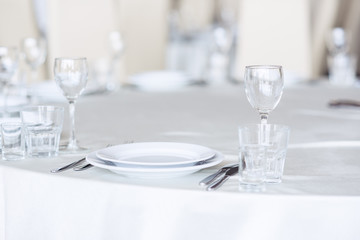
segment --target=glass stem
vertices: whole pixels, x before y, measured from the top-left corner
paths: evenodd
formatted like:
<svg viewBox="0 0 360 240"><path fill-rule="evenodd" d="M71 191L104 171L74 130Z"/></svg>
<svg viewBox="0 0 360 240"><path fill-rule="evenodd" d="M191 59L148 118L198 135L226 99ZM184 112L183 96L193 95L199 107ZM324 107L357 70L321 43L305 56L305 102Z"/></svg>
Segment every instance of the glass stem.
<svg viewBox="0 0 360 240"><path fill-rule="evenodd" d="M261 123L262 124L267 124L268 118L268 114L266 113L260 113Z"/></svg>
<svg viewBox="0 0 360 240"><path fill-rule="evenodd" d="M71 148L75 148L77 147L76 143L75 130L75 102L74 100L70 100L69 103L69 107L70 125L70 132L69 145L67 145Z"/></svg>
<svg viewBox="0 0 360 240"><path fill-rule="evenodd" d="M38 72L36 68L32 68L31 71L31 81L32 83L37 82L38 78Z"/></svg>

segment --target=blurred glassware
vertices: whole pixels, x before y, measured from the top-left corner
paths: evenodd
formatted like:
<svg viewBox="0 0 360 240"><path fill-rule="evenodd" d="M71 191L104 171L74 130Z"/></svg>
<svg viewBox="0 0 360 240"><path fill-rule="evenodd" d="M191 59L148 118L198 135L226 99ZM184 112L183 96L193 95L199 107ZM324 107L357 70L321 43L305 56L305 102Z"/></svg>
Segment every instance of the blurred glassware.
<svg viewBox="0 0 360 240"><path fill-rule="evenodd" d="M120 32L116 31L112 31L109 35L109 42L112 59L114 61L119 60L123 54L125 48L123 38Z"/></svg>
<svg viewBox="0 0 360 240"><path fill-rule="evenodd" d="M55 81L62 91L69 103L70 125L70 134L69 141L63 150L63 152L73 153L80 152L87 149L79 146L78 147L77 141L75 135L75 105L77 98L81 95L85 88L87 83L88 75L88 67L86 58L55 58L54 69Z"/></svg>
<svg viewBox="0 0 360 240"><path fill-rule="evenodd" d="M352 86L355 84L356 80L356 74L357 58L353 55L341 53L334 55L329 55L327 59L328 68L329 74L329 80L332 85L336 86L345 87Z"/></svg>
<svg viewBox="0 0 360 240"><path fill-rule="evenodd" d="M173 0L171 3L171 9L168 22L169 30L169 35L166 60L166 69L170 71L180 71L187 75L195 82L204 82L206 78L212 42L212 27L213 15L214 1L202 0L197 1L185 0Z"/></svg>
<svg viewBox="0 0 360 240"><path fill-rule="evenodd" d="M125 46L124 41L122 34L118 31L111 31L108 37L110 49L110 62L108 67L108 71L107 75L108 75L106 83L106 88L108 91L112 91L116 90L119 86L119 81L122 75L121 71L125 70L120 68L122 59L124 55L125 50ZM104 70L104 67L102 67L102 70Z"/></svg>
<svg viewBox="0 0 360 240"><path fill-rule="evenodd" d="M112 62L107 58L101 58L95 60L90 63L90 75L85 92L84 93L85 95L105 92L113 90L113 88L109 86L112 81L113 83L113 77L114 77L112 69Z"/></svg>
<svg viewBox="0 0 360 240"><path fill-rule="evenodd" d="M119 85L123 69L121 69L121 63L125 48L123 39L122 34L118 31L112 31L108 36L109 54L105 57L100 58L95 60L90 63L91 67L91 70L88 84L84 94L88 95L91 94L97 94L115 91L119 88Z"/></svg>
<svg viewBox="0 0 360 240"><path fill-rule="evenodd" d="M215 5L213 27L212 33L213 45L211 52L209 66L209 74L208 78L213 82L222 82L229 81L236 82L235 77L234 68L236 47L237 29L238 31L237 22L237 18L238 2L235 0L215 0Z"/></svg>
<svg viewBox="0 0 360 240"><path fill-rule="evenodd" d="M227 27L217 26L219 27L214 28L213 33L214 41L219 52L224 54L228 54L231 48L233 41L233 36L234 34L231 28Z"/></svg>
<svg viewBox="0 0 360 240"><path fill-rule="evenodd" d="M4 104L3 105L3 116L7 115L7 101L9 86L12 79L17 69L18 65L18 52L17 48L13 47L4 47L0 46L0 86L2 91Z"/></svg>
<svg viewBox="0 0 360 240"><path fill-rule="evenodd" d="M38 80L39 73L38 75L39 68L40 66L45 63L46 58L47 54L47 43L45 39L43 38L24 38L21 44L22 50L22 52L26 63L27 63L31 70L31 81L33 82L37 80Z"/></svg>
<svg viewBox="0 0 360 240"><path fill-rule="evenodd" d="M200 0L196 1L186 0L173 0L169 17L169 36L167 54L167 70L174 71L181 71L190 77L196 83L210 83L223 82L234 79L234 75L235 47L237 31L237 15L238 5L237 0Z"/></svg>
<svg viewBox="0 0 360 240"><path fill-rule="evenodd" d="M349 51L349 34L342 28L341 28L337 27L339 28L334 28L330 33L327 38L327 47L330 54L332 54L345 53Z"/></svg>
<svg viewBox="0 0 360 240"><path fill-rule="evenodd" d="M356 73L357 59L355 55L351 54L350 49L350 44L351 38L349 33L342 28L334 28L329 35L327 42L328 54L327 59L327 63L329 75L329 80L332 85L346 87L354 85L356 81Z"/></svg>

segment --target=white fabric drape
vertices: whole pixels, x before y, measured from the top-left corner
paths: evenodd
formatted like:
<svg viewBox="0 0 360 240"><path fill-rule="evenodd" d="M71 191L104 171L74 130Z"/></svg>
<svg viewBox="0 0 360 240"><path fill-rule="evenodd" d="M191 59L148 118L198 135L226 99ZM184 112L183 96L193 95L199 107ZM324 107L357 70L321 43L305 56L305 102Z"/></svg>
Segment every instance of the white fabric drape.
<svg viewBox="0 0 360 240"><path fill-rule="evenodd" d="M237 178L233 177L216 192L207 192L198 185L199 181L216 170L219 166L180 178L152 180L129 178L104 170L94 168L81 172L68 171L52 175L49 170L78 159L84 155L62 156L52 159L29 159L17 162L0 162L0 240L83 239L176 239L216 239L220 237L232 240L246 239L358 239L360 235L358 224L360 217L360 178L359 173L360 117L357 109L335 109L327 107L328 101L335 98L358 98L358 89L337 89L320 84L306 87L287 88L279 105L270 115L269 122L290 125L291 131L283 183L276 185L269 185L265 193L252 194L239 192ZM246 100L243 86L218 86L204 88L194 87L183 91L155 93L124 90L114 95L83 97L79 99L77 110L77 135L81 144L95 149L103 147L110 143L119 144L128 141L169 141L195 143L210 147L226 154L224 164L237 161L237 125L259 122L259 116ZM66 121L63 139L66 139L68 125Z"/></svg>

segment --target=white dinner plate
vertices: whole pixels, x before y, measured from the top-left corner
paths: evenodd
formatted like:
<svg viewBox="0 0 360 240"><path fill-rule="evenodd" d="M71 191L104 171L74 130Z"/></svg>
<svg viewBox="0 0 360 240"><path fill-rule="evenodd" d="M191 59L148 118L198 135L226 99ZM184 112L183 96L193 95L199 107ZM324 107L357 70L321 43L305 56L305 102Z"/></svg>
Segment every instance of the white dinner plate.
<svg viewBox="0 0 360 240"><path fill-rule="evenodd" d="M190 174L205 168L211 167L216 165L222 162L224 158L223 154L219 152L215 151L215 154L213 158L195 163L183 164L176 165L172 166L144 166L128 164L117 163L97 158L95 151L86 157L86 161L95 166L101 168L109 170L115 173L123 175L128 177L152 179L161 178L170 178L182 176Z"/></svg>
<svg viewBox="0 0 360 240"><path fill-rule="evenodd" d="M215 151L209 148L203 146L185 143L165 142L146 142L142 143L124 144L102 149L96 152L96 156L101 159L118 163L138 165L147 166L174 165L194 163L208 159L215 155Z"/></svg>

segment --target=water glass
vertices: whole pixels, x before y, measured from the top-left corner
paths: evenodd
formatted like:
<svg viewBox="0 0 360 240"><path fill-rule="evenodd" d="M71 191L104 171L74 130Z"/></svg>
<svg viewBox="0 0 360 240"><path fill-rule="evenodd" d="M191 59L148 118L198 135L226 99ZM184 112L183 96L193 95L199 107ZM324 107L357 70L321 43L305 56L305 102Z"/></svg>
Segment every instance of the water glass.
<svg viewBox="0 0 360 240"><path fill-rule="evenodd" d="M25 158L25 146L23 130L23 124L18 122L15 122L11 123L2 123L1 126L1 131L2 139L1 137L2 151L2 159L10 161L15 160L21 160Z"/></svg>
<svg viewBox="0 0 360 240"><path fill-rule="evenodd" d="M290 131L289 127L284 125L268 124L255 124L251 125L247 125L239 128L240 153L240 182L250 183L258 181L260 185L264 182L269 183L280 183L282 180Z"/></svg>
<svg viewBox="0 0 360 240"><path fill-rule="evenodd" d="M266 176L265 173L266 168L265 147L257 144L247 144L243 143L240 148L239 161L239 172L240 190L256 190L260 191L265 190L265 184L264 186Z"/></svg>
<svg viewBox="0 0 360 240"><path fill-rule="evenodd" d="M60 135L61 135L64 115L64 107L48 106L36 106L26 108L21 111L21 119L24 124L26 145L27 151L27 155L31 157L50 157L57 156L59 151Z"/></svg>

